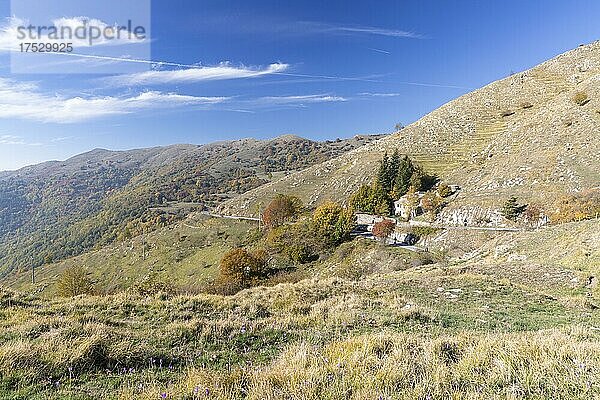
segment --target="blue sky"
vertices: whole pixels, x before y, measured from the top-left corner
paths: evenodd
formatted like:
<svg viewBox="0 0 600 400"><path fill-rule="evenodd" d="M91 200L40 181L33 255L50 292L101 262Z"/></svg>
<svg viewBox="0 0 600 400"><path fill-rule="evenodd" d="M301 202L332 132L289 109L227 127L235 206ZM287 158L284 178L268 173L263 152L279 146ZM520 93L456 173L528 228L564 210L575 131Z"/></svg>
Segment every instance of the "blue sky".
<svg viewBox="0 0 600 400"><path fill-rule="evenodd" d="M1 49L2 39L0 30L0 171L52 159L62 159L94 148L125 149L180 143L205 143L217 140L249 137L267 138L290 133L313 139L348 137L355 134L390 132L397 121L408 124L452 99L513 72L526 69L567 50L600 38L600 4L597 0L563 1L378 1L240 1L152 0L151 59L165 64L144 64L153 71L122 74L11 74L9 53ZM10 25L13 17L29 18L11 13L10 1L0 0L3 29ZM82 72L96 60L78 59ZM49 2L40 0L39 14ZM83 15L51 16L73 18Z"/></svg>

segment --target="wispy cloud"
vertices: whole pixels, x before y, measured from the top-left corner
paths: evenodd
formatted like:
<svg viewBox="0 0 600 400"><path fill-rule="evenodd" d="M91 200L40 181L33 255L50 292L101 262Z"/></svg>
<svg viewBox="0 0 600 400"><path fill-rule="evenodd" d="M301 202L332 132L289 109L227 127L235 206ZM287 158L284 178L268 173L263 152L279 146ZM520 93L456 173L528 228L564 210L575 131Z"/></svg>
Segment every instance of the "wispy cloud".
<svg viewBox="0 0 600 400"><path fill-rule="evenodd" d="M19 136L11 135L0 135L0 145L15 145L36 146L41 146L42 144L43 143L35 142L28 142L23 138Z"/></svg>
<svg viewBox="0 0 600 400"><path fill-rule="evenodd" d="M74 123L102 117L127 114L145 110L160 109L184 106L205 106L220 103L227 100L227 97L203 97L182 95L173 93L149 92L144 92L134 96L124 97L113 96L97 97L66 97L42 93L35 84L28 82L21 82L0 78L0 118L18 118L43 122L62 123Z"/></svg>
<svg viewBox="0 0 600 400"><path fill-rule="evenodd" d="M280 63L275 63L265 67L232 67L230 63L225 62L213 67L203 66L199 64L186 64L161 60L149 60L121 57L91 55L76 53L47 53L53 55L112 62L137 63L152 65L155 70L136 74L125 74L107 78L103 80L113 86L134 86L145 80L149 84L188 82L207 80L216 80L248 78L270 75L298 78L304 78L294 82L343 81L352 81L380 83L381 74L358 77L352 77L332 75L324 75L304 74L292 72L287 72L290 68L290 64ZM174 70L162 70L165 66L181 68Z"/></svg>
<svg viewBox="0 0 600 400"><path fill-rule="evenodd" d="M426 38L421 34L405 30L379 27L355 25L347 25L316 22L304 21L299 23L304 27L306 33L328 33L352 35L370 35L391 37L398 38L421 39Z"/></svg>
<svg viewBox="0 0 600 400"><path fill-rule="evenodd" d="M364 93L359 93L360 96L371 97L396 97L402 95L399 93L378 93L366 92L362 92Z"/></svg>
<svg viewBox="0 0 600 400"><path fill-rule="evenodd" d="M330 27L330 31L336 32L343 32L364 34L384 36L394 37L401 38L408 38L419 39L424 37L413 32L400 30L377 28L373 27L356 27L338 26Z"/></svg>
<svg viewBox="0 0 600 400"><path fill-rule="evenodd" d="M345 102L349 100L344 97L327 94L312 94L310 95L302 95L280 96L270 96L257 98L257 99L252 101L258 105L293 105L302 106L307 104L318 103Z"/></svg>
<svg viewBox="0 0 600 400"><path fill-rule="evenodd" d="M73 136L67 136L65 137L59 137L51 138L50 141L51 143L55 143L67 141L76 138Z"/></svg>
<svg viewBox="0 0 600 400"><path fill-rule="evenodd" d="M462 89L467 89L472 90L473 88L466 87L457 85L445 84L430 83L424 82L420 82L400 81L395 82L395 83L404 85L415 86L431 87L438 88Z"/></svg>
<svg viewBox="0 0 600 400"><path fill-rule="evenodd" d="M369 47L368 49L378 53L389 55L391 55L391 52L385 50L374 48Z"/></svg>
<svg viewBox="0 0 600 400"><path fill-rule="evenodd" d="M289 65L281 63L275 63L263 68L255 68L242 66L238 67L234 66L227 62L223 62L216 66L200 66L182 69L170 70L160 70L148 71L139 73L116 76L108 79L109 84L124 86L151 85L163 84L188 83L207 81L251 78L280 73L288 69Z"/></svg>

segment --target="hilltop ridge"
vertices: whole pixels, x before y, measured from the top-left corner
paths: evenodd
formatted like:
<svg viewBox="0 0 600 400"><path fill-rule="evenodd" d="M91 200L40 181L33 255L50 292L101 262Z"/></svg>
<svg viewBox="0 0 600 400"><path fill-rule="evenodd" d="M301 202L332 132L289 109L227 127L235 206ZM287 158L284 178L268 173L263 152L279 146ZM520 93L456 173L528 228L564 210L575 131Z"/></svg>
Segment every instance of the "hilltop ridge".
<svg viewBox="0 0 600 400"><path fill-rule="evenodd" d="M524 201L534 201L546 206L558 196L600 186L600 41L567 52L526 71L499 80L449 102L398 132L361 148L267 184L228 201L221 208L223 212L251 215L255 209L255 204L271 197L276 193L290 193L298 196L309 205L313 206L327 199L344 200L362 184L371 181L376 171L378 162L385 151L391 152L397 148L423 166L428 172L437 174L444 181L460 185L463 189L460 197L440 216L449 220L454 212L470 213L473 208L490 212L497 208L508 196L516 195ZM577 96L586 96L585 100L578 104Z"/></svg>

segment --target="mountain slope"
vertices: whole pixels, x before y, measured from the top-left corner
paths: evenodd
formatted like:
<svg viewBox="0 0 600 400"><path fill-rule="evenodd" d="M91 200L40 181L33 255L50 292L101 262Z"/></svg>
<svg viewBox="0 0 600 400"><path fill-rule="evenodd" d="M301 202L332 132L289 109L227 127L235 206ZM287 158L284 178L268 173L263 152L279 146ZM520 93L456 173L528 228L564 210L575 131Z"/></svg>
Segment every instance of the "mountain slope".
<svg viewBox="0 0 600 400"><path fill-rule="evenodd" d="M226 212L238 214L253 214L256 204L278 193L293 193L312 206L328 198L344 201L360 184L371 181L383 153L397 148L449 183L459 184L463 189L460 195L441 217L447 217L456 209L467 210L471 207L496 208L510 195L516 195L525 202L534 201L546 206L562 194L600 186L600 42L595 42L568 52L529 70L497 81L448 103L395 134L336 158L273 182L225 203L222 208ZM587 100L578 103L578 96L587 95Z"/></svg>
<svg viewBox="0 0 600 400"><path fill-rule="evenodd" d="M144 231L168 224L186 213L188 209L202 208L261 185L278 175L319 163L374 140L381 136L358 136L351 139L326 142L316 142L289 135L266 141L250 139L204 145L180 145L128 151L112 151L97 149L62 162L50 162L0 174L0 275L14 269L59 260L110 242L116 238L134 236Z"/></svg>

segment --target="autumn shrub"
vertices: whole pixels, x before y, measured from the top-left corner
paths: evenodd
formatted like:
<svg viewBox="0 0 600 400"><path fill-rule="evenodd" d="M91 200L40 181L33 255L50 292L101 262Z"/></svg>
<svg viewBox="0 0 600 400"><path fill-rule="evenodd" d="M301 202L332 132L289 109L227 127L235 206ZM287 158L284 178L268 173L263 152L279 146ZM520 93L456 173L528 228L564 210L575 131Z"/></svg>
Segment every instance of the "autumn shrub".
<svg viewBox="0 0 600 400"><path fill-rule="evenodd" d="M434 220L438 214L444 206L444 202L442 197L436 192L432 191L428 191L420 200L420 204L424 211L428 213L431 220Z"/></svg>
<svg viewBox="0 0 600 400"><path fill-rule="evenodd" d="M396 226L395 222L389 219L385 219L381 221L374 224L372 233L375 237L381 240L387 239L394 231Z"/></svg>
<svg viewBox="0 0 600 400"><path fill-rule="evenodd" d="M530 203L525 210L523 214L523 215L528 223L533 224L537 223L544 214L543 208L539 204L535 203Z"/></svg>
<svg viewBox="0 0 600 400"><path fill-rule="evenodd" d="M57 294L62 297L72 297L85 294L90 295L96 292L94 285L87 272L81 266L72 266L64 271L59 277L57 283Z"/></svg>
<svg viewBox="0 0 600 400"><path fill-rule="evenodd" d="M318 258L319 254L325 247L323 241L316 236L310 221L300 221L293 224L286 225L273 229L267 233L264 243L268 252L273 255L278 256L282 256L287 260L301 264L311 261Z"/></svg>
<svg viewBox="0 0 600 400"><path fill-rule="evenodd" d="M586 220L600 217L600 190L589 190L578 194L565 196L557 200L554 206L554 210L550 215L550 219L552 223L562 223Z"/></svg>
<svg viewBox="0 0 600 400"><path fill-rule="evenodd" d="M279 194L269 204L264 211L262 219L265 226L270 229L278 227L294 219L300 212L302 208L302 202L298 197Z"/></svg>
<svg viewBox="0 0 600 400"><path fill-rule="evenodd" d="M441 197L444 198L450 196L453 192L449 185L446 184L446 183L442 183L438 186L437 190L437 194Z"/></svg>
<svg viewBox="0 0 600 400"><path fill-rule="evenodd" d="M312 223L315 233L330 245L334 246L339 244L348 239L356 224L356 218L352 209L343 207L339 204L331 201L327 201L316 209L312 218Z"/></svg>
<svg viewBox="0 0 600 400"><path fill-rule="evenodd" d="M237 248L226 253L221 260L219 268L219 275L218 279L219 283L230 286L233 291L242 289L253 285L268 276L267 259L267 255L263 250L252 252L242 248Z"/></svg>

